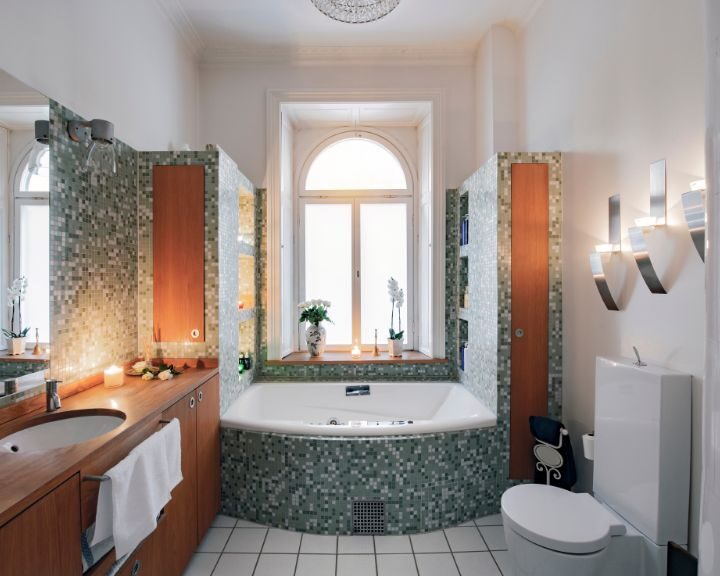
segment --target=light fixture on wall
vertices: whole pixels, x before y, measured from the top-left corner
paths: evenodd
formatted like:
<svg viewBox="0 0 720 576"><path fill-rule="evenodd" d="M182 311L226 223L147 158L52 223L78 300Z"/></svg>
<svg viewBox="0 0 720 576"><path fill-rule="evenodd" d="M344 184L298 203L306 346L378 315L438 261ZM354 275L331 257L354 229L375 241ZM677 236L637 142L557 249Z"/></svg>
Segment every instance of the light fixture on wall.
<svg viewBox="0 0 720 576"><path fill-rule="evenodd" d="M311 0L315 7L321 12L330 18L339 22L356 24L370 22L378 20L386 16L396 8L401 0Z"/></svg>
<svg viewBox="0 0 720 576"><path fill-rule="evenodd" d="M691 190L682 195L682 204L685 217L692 240L697 251L704 263L705 260L705 233L706 225L705 196L706 184L705 180L700 180L690 183Z"/></svg>
<svg viewBox="0 0 720 576"><path fill-rule="evenodd" d="M49 143L49 120L36 120L34 124L34 128L35 138L36 142L42 145L47 146Z"/></svg>
<svg viewBox="0 0 720 576"><path fill-rule="evenodd" d="M38 175L42 168L42 160L47 151L49 143L49 120L36 120L34 123L34 133L35 139L29 157L29 164L28 168L31 174Z"/></svg>
<svg viewBox="0 0 720 576"><path fill-rule="evenodd" d="M101 169L106 161L113 174L116 173L116 159L114 143L114 127L112 123L108 121L100 119L94 119L90 121L81 121L71 120L68 124L68 133L70 138L76 142L82 142L89 145L88 153L86 157L85 165L86 169Z"/></svg>
<svg viewBox="0 0 720 576"><path fill-rule="evenodd" d="M611 292L609 287L603 265L603 255L609 254L611 255L620 251L621 235L620 200L620 195L612 195L608 201L609 214L608 227L608 244L595 245L595 251L589 255L591 269L596 286L602 300L608 310L617 311L620 309Z"/></svg>
<svg viewBox="0 0 720 576"><path fill-rule="evenodd" d="M635 260L642 277L652 294L666 294L667 292L660 280L651 261L645 237L645 233L650 233L657 226L664 226L666 222L666 159L651 163L650 210L649 216L635 219L635 226L628 229L630 243Z"/></svg>

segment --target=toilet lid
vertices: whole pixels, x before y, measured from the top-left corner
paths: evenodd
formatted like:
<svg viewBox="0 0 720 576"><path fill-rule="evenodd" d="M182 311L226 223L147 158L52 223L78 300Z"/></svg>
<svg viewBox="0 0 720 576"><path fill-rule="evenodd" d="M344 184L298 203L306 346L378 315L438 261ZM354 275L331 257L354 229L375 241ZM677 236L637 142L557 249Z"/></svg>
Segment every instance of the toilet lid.
<svg viewBox="0 0 720 576"><path fill-rule="evenodd" d="M588 554L600 551L608 546L611 536L624 535L626 526L588 493L574 493L552 486L533 484L515 486L507 490L502 496L501 505L505 523L513 530L531 542L549 549L571 554Z"/></svg>

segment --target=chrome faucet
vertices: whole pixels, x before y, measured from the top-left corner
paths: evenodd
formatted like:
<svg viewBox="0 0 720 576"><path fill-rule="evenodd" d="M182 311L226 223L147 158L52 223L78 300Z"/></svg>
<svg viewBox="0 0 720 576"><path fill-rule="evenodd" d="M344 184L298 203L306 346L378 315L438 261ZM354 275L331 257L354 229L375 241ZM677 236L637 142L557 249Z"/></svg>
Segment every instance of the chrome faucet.
<svg viewBox="0 0 720 576"><path fill-rule="evenodd" d="M51 379L46 381L46 412L53 412L61 407L61 401L60 397L58 393L58 385L61 381Z"/></svg>

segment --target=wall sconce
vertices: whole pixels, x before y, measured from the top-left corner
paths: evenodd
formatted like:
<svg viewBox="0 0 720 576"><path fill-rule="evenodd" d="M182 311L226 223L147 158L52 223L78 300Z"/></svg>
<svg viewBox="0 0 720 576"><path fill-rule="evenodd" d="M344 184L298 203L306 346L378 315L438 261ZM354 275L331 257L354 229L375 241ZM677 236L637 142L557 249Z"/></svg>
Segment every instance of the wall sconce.
<svg viewBox="0 0 720 576"><path fill-rule="evenodd" d="M613 311L621 310L613 297L609 287L603 266L603 255L607 253L611 255L620 251L621 235L620 202L620 195L613 195L608 199L609 215L609 230L608 237L609 243L595 246L595 252L591 253L589 257L592 274L598 291L607 309Z"/></svg>
<svg viewBox="0 0 720 576"><path fill-rule="evenodd" d="M68 134L72 141L89 144L89 148L85 163L85 168L90 169L94 167L98 168L102 168L102 160L104 156L108 157L112 173L116 174L116 159L114 145L114 127L112 123L108 121L100 119L94 119L90 121L81 121L71 120L68 124Z"/></svg>
<svg viewBox="0 0 720 576"><path fill-rule="evenodd" d="M634 258L645 283L653 294L663 294L667 293L656 272L650 258L644 233L650 232L657 226L666 225L666 160L662 159L651 164L650 173L650 216L635 219L635 226L628 229L630 242Z"/></svg>
<svg viewBox="0 0 720 576"><path fill-rule="evenodd" d="M705 255L705 231L706 225L705 202L704 193L706 189L706 184L705 180L700 180L690 183L691 191L682 194L682 200L683 210L690 234L692 240L703 262Z"/></svg>
<svg viewBox="0 0 720 576"><path fill-rule="evenodd" d="M46 146L49 145L49 120L36 120L34 124L35 139L37 143L41 144Z"/></svg>

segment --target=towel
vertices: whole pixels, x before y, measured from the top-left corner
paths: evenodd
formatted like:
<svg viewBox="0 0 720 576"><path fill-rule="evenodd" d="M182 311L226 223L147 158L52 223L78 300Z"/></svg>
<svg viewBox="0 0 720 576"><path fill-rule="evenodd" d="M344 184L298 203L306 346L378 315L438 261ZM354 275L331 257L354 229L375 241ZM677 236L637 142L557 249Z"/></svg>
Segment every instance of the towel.
<svg viewBox="0 0 720 576"><path fill-rule="evenodd" d="M179 421L175 419L164 428L151 436L131 451L129 455L106 473L109 480L101 483L96 516L96 524L91 547L112 535L115 546L116 557L120 558L133 551L157 526L157 515L171 498L171 490L182 480L181 463L181 443Z"/></svg>

